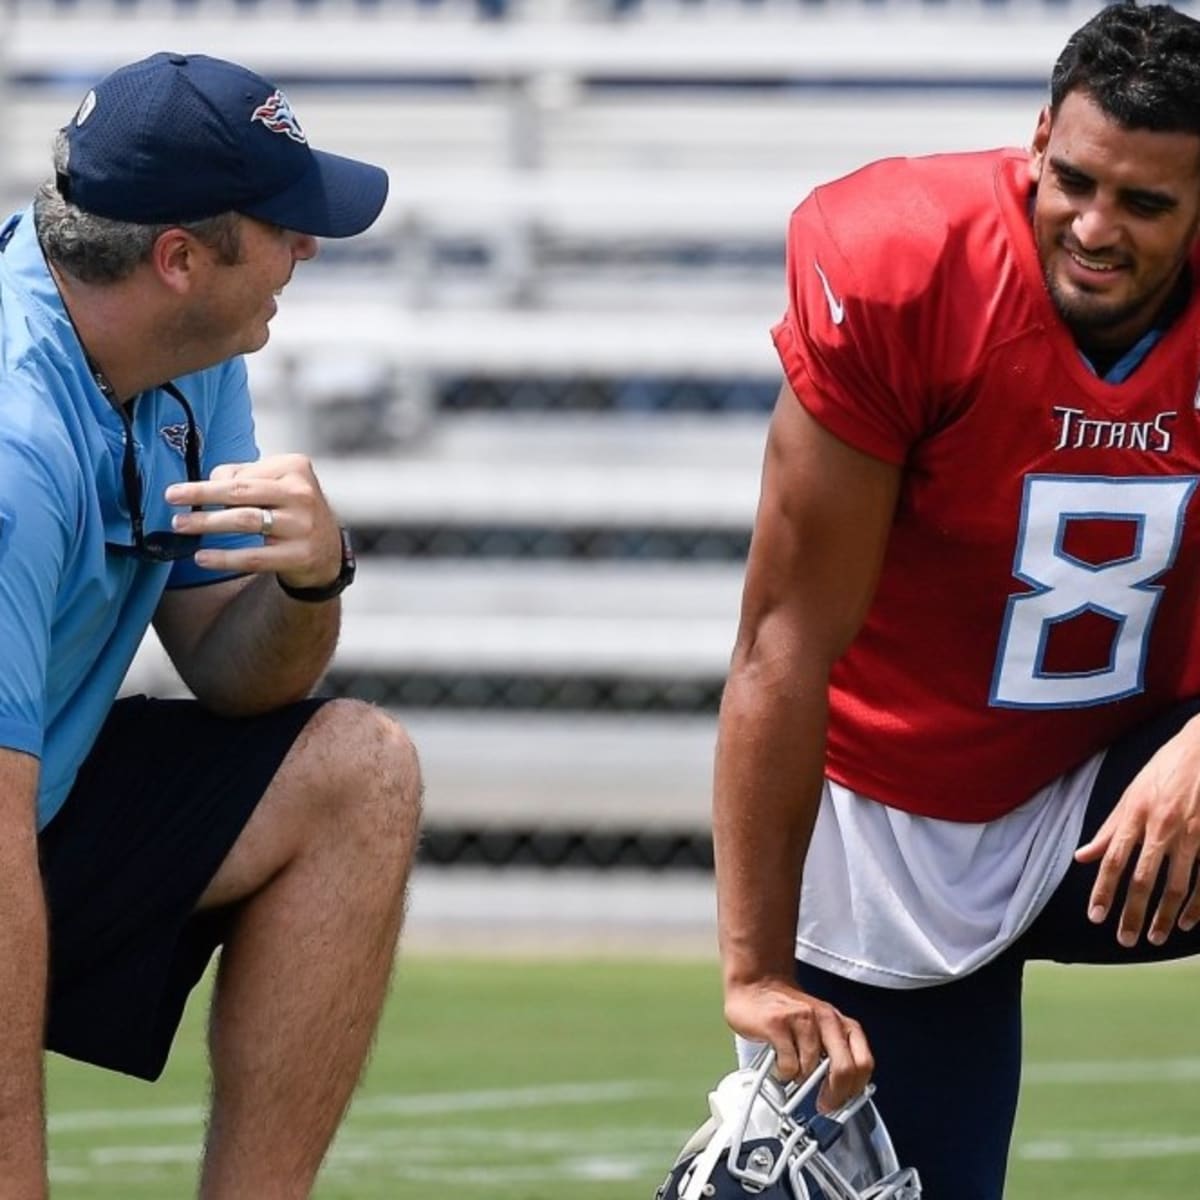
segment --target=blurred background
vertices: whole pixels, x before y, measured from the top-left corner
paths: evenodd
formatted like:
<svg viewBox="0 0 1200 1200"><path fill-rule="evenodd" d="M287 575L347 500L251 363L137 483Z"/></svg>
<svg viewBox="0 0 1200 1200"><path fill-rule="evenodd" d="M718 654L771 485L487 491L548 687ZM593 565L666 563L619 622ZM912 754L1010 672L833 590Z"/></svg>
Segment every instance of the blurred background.
<svg viewBox="0 0 1200 1200"><path fill-rule="evenodd" d="M268 347L249 361L263 452L305 450L359 547L359 581L346 593L344 637L323 691L375 701L409 726L425 764L428 811L406 942L418 992L432 954L622 956L623 972L634 955L685 959L700 972L663 977L657 1020L677 1028L670 997L696 997L688 1018L705 1031L703 1061L691 1057L699 1033L643 1075L680 1084L667 1128L644 1128L640 1164L608 1152L577 1175L596 1197L632 1194L603 1180L650 1178L691 1119L690 1090L729 1060L716 986L709 802L716 713L733 639L767 420L780 380L768 330L784 309L783 250L789 212L814 185L881 156L1026 144L1046 95L1048 71L1066 39L1099 5L1068 0L7 0L0 19L0 201L20 207L47 170L51 140L96 78L160 48L238 59L281 85L314 146L379 162L391 172L391 197L376 227L300 268L282 300ZM153 638L138 657L127 687L167 694L179 687ZM540 975L536 1002L513 1000L535 1045L558 1012ZM508 1192L486 1182L463 1196L542 1196L523 1176ZM565 994L598 987L611 970L560 977ZM410 1087L414 1048L396 1073ZM86 1170L79 1194L102 1195ZM127 1174L114 1194L135 1195Z"/></svg>

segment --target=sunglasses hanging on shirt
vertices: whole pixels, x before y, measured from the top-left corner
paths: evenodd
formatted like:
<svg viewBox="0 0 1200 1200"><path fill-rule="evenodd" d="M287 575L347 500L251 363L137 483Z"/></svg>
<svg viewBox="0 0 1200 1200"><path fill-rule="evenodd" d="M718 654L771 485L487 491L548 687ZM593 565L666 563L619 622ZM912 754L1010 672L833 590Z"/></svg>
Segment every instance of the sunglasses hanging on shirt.
<svg viewBox="0 0 1200 1200"><path fill-rule="evenodd" d="M191 556L199 547L200 535L180 533L170 530L145 531L141 480L135 456L132 420L125 406L117 402L111 386L97 370L94 374L98 386L120 417L124 427L124 449L121 472L126 503L131 517L132 544L106 542L106 549L115 555L160 563ZM187 423L184 453L188 482L197 482L201 480L198 430L192 408L180 390L170 381L160 386L183 407ZM202 506L194 505L191 510L199 511Z"/></svg>

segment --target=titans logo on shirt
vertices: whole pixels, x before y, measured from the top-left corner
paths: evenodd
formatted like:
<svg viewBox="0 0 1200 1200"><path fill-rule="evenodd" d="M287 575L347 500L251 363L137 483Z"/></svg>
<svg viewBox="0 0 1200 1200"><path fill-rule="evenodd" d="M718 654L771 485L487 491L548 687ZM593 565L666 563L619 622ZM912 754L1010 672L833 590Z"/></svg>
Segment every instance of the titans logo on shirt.
<svg viewBox="0 0 1200 1200"><path fill-rule="evenodd" d="M166 443L179 454L181 458L186 458L187 436L188 427L186 423L178 423L164 426L160 430L160 434ZM201 450L203 444L202 435L197 428L197 451Z"/></svg>

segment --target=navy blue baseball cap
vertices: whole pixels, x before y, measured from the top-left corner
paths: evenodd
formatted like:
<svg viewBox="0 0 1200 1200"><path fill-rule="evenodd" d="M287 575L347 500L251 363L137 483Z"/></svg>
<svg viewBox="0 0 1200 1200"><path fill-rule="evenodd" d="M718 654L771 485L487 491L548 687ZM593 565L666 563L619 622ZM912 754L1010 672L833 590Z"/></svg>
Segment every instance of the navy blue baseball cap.
<svg viewBox="0 0 1200 1200"><path fill-rule="evenodd" d="M113 71L90 90L64 132L69 146L68 168L57 175L57 188L66 200L95 215L143 224L196 221L233 210L301 233L336 238L362 233L378 217L387 196L388 174L378 166L311 149L285 95L274 85L243 66L206 56L161 52Z"/></svg>

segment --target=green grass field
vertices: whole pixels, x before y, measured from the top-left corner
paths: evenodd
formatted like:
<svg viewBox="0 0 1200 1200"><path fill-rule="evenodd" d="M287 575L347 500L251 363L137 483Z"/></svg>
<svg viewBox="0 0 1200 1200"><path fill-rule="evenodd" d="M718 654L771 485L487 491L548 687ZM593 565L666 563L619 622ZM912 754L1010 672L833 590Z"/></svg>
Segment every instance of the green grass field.
<svg viewBox="0 0 1200 1200"><path fill-rule="evenodd" d="M717 979L712 965L669 961L533 961L413 958L400 969L370 1071L315 1192L321 1200L428 1200L433 1195L465 1200L649 1200L683 1137L703 1118L705 1088L730 1067L730 1045L720 1023ZM1027 1076L1007 1195L1015 1200L1153 1200L1200 1194L1200 966L1131 969L1033 968L1027 984ZM52 1192L58 1200L174 1200L192 1195L203 1098L202 998L197 996L163 1081L150 1086L51 1057L49 1069Z"/></svg>

